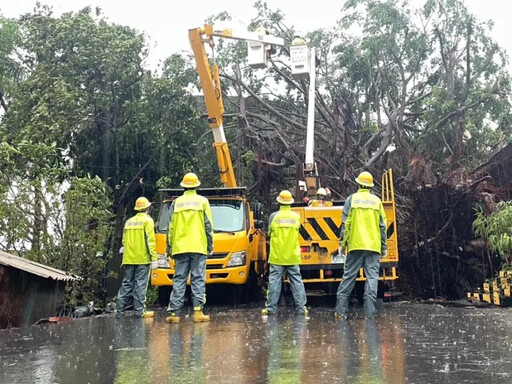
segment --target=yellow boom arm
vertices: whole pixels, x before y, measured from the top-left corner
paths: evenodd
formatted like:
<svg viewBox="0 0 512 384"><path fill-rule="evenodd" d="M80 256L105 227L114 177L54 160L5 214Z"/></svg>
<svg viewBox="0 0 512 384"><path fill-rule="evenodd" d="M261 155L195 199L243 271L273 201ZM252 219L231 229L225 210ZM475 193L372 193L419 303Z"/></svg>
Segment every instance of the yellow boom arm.
<svg viewBox="0 0 512 384"><path fill-rule="evenodd" d="M226 140L223 128L223 117L224 111L218 66L216 64L210 65L205 49L204 43L213 44L213 28L210 24L203 27L189 30L189 38L196 62L197 68L203 91L208 117L209 124L213 132L214 140L214 146L217 156L221 182L227 187L236 187L237 185L229 149Z"/></svg>
<svg viewBox="0 0 512 384"><path fill-rule="evenodd" d="M270 45L282 46L284 43L283 39L276 37L264 34L249 32L240 32L235 33L230 29L214 30L214 25L206 25L202 27L189 30L189 38L195 58L203 92L208 116L208 121L214 136L214 147L216 150L221 180L225 187L236 187L237 185L229 150L226 140L223 128L223 117L224 111L218 66L214 63L211 66L205 50L204 44L207 43L213 48L214 45L213 36L255 43L270 47Z"/></svg>

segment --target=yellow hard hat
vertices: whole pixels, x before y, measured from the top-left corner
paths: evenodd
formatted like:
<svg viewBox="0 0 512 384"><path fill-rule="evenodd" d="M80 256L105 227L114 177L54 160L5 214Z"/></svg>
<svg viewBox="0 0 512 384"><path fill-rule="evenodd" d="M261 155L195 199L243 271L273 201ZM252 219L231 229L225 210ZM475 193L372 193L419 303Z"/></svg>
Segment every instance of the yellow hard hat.
<svg viewBox="0 0 512 384"><path fill-rule="evenodd" d="M254 31L260 35L267 35L268 33L267 29L265 27L261 27L261 26L259 27Z"/></svg>
<svg viewBox="0 0 512 384"><path fill-rule="evenodd" d="M373 187L374 185L373 181L373 177L369 172L365 171L364 171L360 173L360 174L355 180L357 183L363 186L369 187Z"/></svg>
<svg viewBox="0 0 512 384"><path fill-rule="evenodd" d="M145 197L139 197L136 201L135 205L134 210L139 211L145 210L146 209L151 206L151 202Z"/></svg>
<svg viewBox="0 0 512 384"><path fill-rule="evenodd" d="M318 189L316 194L319 195L326 196L327 194L325 189L324 188L320 188Z"/></svg>
<svg viewBox="0 0 512 384"><path fill-rule="evenodd" d="M289 205L293 203L294 201L293 197L290 191L286 190L282 190L276 200L281 204Z"/></svg>
<svg viewBox="0 0 512 384"><path fill-rule="evenodd" d="M185 188L195 188L199 186L201 184L196 174L194 173L189 173L185 174L182 181L180 185Z"/></svg>

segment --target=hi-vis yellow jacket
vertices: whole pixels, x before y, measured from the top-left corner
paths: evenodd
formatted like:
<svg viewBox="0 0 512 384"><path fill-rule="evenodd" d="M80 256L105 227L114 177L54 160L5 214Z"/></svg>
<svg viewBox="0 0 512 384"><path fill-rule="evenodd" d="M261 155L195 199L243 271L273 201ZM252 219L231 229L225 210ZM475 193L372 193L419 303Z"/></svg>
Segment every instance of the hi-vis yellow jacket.
<svg viewBox="0 0 512 384"><path fill-rule="evenodd" d="M124 249L123 258L123 264L135 265L146 264L157 260L155 235L154 228L154 220L146 213L140 212L125 222L123 237L123 245Z"/></svg>
<svg viewBox="0 0 512 384"><path fill-rule="evenodd" d="M289 266L292 265L299 265L301 261L300 246L299 242L300 216L298 213L291 211L291 206L282 205L279 211L271 215L268 235L271 237L270 242L270 250L269 263L279 265Z"/></svg>
<svg viewBox="0 0 512 384"><path fill-rule="evenodd" d="M341 235L341 245L346 247L348 252L355 250L367 250L382 253L387 249L386 238L386 215L381 200L376 196L370 193L368 189L359 189L358 192L348 197L345 203L343 211Z"/></svg>
<svg viewBox="0 0 512 384"><path fill-rule="evenodd" d="M197 253L207 255L213 251L213 224L211 210L208 200L204 197L197 194L195 190L186 190L183 195L177 198L172 204L170 210L171 217L168 234L168 243L171 249L171 256L184 253Z"/></svg>

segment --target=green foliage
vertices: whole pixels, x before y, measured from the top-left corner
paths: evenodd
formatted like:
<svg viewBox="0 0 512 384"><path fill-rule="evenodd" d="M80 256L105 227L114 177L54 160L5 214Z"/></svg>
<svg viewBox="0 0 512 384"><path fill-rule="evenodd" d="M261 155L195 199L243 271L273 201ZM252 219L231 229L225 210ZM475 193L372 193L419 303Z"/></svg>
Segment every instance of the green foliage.
<svg viewBox="0 0 512 384"><path fill-rule="evenodd" d="M27 141L23 141L14 146L4 142L0 143L0 195L2 201L0 212L0 246L4 250L21 254L34 260L44 262L51 258L51 250L54 248L49 234L55 224L53 220L60 210L60 206L58 201L63 180L68 172L59 162L60 150L54 144L34 143Z"/></svg>
<svg viewBox="0 0 512 384"><path fill-rule="evenodd" d="M173 181L170 177L166 176L162 176L156 183L156 187L159 189L173 188Z"/></svg>
<svg viewBox="0 0 512 384"><path fill-rule="evenodd" d="M25 53L24 60L31 62L27 80L16 89L10 110L4 120L4 134L12 140L28 139L46 142L51 141L66 150L66 160L72 159L72 166L78 174L99 175L115 192L114 205L124 204L140 195L133 180L138 171L150 189L149 194L154 193L154 184L161 174L167 173L176 178L181 176L184 169L194 167L198 160L192 149L199 131L203 128L196 110L196 101L184 91L185 87L198 80L192 67L186 66L183 57L174 54L164 62L162 77L156 77L144 69L144 62L147 52L143 35L128 27L109 23L99 15L92 15L89 8L55 18L47 8L39 7L35 13L23 16L18 23L24 37L21 47Z"/></svg>
<svg viewBox="0 0 512 384"><path fill-rule="evenodd" d="M243 160L245 165L250 167L251 166L255 163L256 160L254 152L251 150L247 150L242 156L242 160Z"/></svg>
<svg viewBox="0 0 512 384"><path fill-rule="evenodd" d="M507 266L511 266L512 242L512 201L502 202L497 204L496 211L488 216L485 215L483 209L477 209L476 212L477 216L473 223L473 231L475 235L480 237L487 241L491 250L498 253L505 261Z"/></svg>
<svg viewBox="0 0 512 384"><path fill-rule="evenodd" d="M0 246L4 249L55 267L72 271L83 278L68 296L73 302L88 301L102 295L100 281L103 277L109 250L119 248L125 211L141 193L153 199L159 178L166 177L166 186L177 187L185 171L194 170L201 176L199 161L214 155L210 144L202 153L196 148L197 138L209 128L198 111L196 98L187 94L186 87L197 82L196 72L181 55L172 55L164 62L161 76L153 75L143 67L147 49L144 35L129 27L110 23L99 12L93 13L89 8L55 17L49 7L38 5L34 11L15 20L0 19L0 72L3 77L16 62L9 61L14 49L26 69L22 76L10 76L8 112L0 116L0 176L1 182L0 193L5 202L0 209ZM115 228L110 227L113 221L112 210L118 215Z"/></svg>
<svg viewBox="0 0 512 384"><path fill-rule="evenodd" d="M157 302L158 298L158 287L150 285L149 284L146 294L146 305L149 306Z"/></svg>
<svg viewBox="0 0 512 384"><path fill-rule="evenodd" d="M21 64L13 58L16 46L19 45L21 38L19 31L18 25L15 21L4 18L0 16L0 102L5 102L5 105L0 105L0 108L5 108L9 100L10 93L17 82L21 80L23 76L23 68Z"/></svg>
<svg viewBox="0 0 512 384"><path fill-rule="evenodd" d="M200 87L192 57L172 53L163 63L160 73L152 73L144 67L148 49L144 35L135 29L110 22L89 8L55 17L50 7L37 5L34 11L15 20L0 19L0 82L4 92L0 125L0 195L4 202L0 208L0 246L6 250L83 275L84 279L69 298L75 301L88 300L99 294L107 256L95 257L120 247L124 217L136 198L142 194L155 201L157 188L177 188L184 172L195 171L205 187L219 186L219 172L201 97L189 92ZM512 135L509 95L511 87L505 54L490 37L490 24L478 21L459 0L429 0L416 10L406 1L378 0L346 0L338 24L304 34L319 56L315 126L315 153L322 184L345 196L351 187L352 173L362 167L378 172L392 162L398 174L406 174L412 158L421 157L441 176L455 166L472 167ZM250 194L270 206L275 191L295 185L298 167L303 164L308 82L294 80L286 63L287 47L278 48L267 71L254 71L246 65L246 44L216 38L215 57L220 67L226 112L225 131L239 184L248 186ZM286 25L284 13L259 0L254 5L256 15L248 29L261 26L290 43L296 28ZM510 244L510 233L491 238L501 255ZM208 20L230 20L230 15L223 11ZM396 148L392 161L387 149Z"/></svg>
<svg viewBox="0 0 512 384"><path fill-rule="evenodd" d="M59 259L60 268L80 276L80 280L75 283L69 293L69 299L72 304L93 300L101 295L100 289L101 279L106 277L106 267L109 255L105 252L105 245L112 232L112 214L110 210L112 203L105 185L99 177L92 177L78 178L74 177L71 182L71 186L64 196L64 202L66 210L65 221L65 228L62 234L61 253Z"/></svg>
<svg viewBox="0 0 512 384"><path fill-rule="evenodd" d="M56 268L76 274L81 279L68 289L67 301L72 304L93 300L101 295L101 279L105 272L107 257L105 248L112 229L111 198L105 185L98 177L69 178L69 172L63 164L59 162L62 150L53 145L23 141L15 147L4 142L0 144L0 157L2 161L0 169L0 192L3 202L0 208L0 247L4 250Z"/></svg>

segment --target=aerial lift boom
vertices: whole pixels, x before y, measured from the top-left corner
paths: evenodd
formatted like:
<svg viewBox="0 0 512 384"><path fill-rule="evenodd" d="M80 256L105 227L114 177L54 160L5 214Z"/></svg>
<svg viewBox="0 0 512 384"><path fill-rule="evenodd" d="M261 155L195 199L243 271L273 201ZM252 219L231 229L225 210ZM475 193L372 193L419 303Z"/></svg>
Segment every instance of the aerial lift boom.
<svg viewBox="0 0 512 384"><path fill-rule="evenodd" d="M284 40L268 35L265 31L233 33L232 29L215 30L211 24L202 27L189 30L189 37L196 61L207 111L209 124L213 132L214 146L216 150L222 183L228 188L236 187L236 180L228 146L223 128L223 117L224 111L219 73L214 54L210 63L205 48L205 43L214 48L214 37L229 38L248 42L248 57L249 65L254 68L265 68L267 64L268 52L272 46L284 46ZM343 266L337 258L338 252L338 239L342 216L342 204L324 207L309 207L298 204L292 208L301 214L302 221L300 233L301 255L302 261L301 266L304 282L312 283L338 282L341 278ZM300 188L305 187L305 192L310 196L315 195L320 185L314 153L315 77L316 56L314 48L310 48L306 45L291 45L290 50L291 67L293 78L309 80L308 99L308 109L305 157L303 167L303 181L299 182ZM387 217L388 255L383 261L381 280L393 280L397 279L396 268L398 257L396 238L396 222L392 173L390 170L383 175L382 198ZM210 272L226 272L224 268ZM361 271L358 280L365 280ZM248 256L251 252L249 246L246 246ZM215 252L226 252L220 248ZM247 273L245 269L239 273ZM251 262L255 262L254 256ZM256 260L264 260L260 257Z"/></svg>
<svg viewBox="0 0 512 384"><path fill-rule="evenodd" d="M315 195L320 185L316 163L314 159L314 126L315 104L315 89L316 85L315 83L316 79L315 68L315 48L311 48L309 52L309 66L310 64L309 79L308 106L306 141L306 147L304 169L304 177L306 184L308 195Z"/></svg>
<svg viewBox="0 0 512 384"><path fill-rule="evenodd" d="M223 119L224 111L219 70L215 62L214 52L212 59L213 64L209 61L205 48L205 43L214 48L214 36L248 41L250 52L255 54L257 68L265 67L267 59L267 50L273 45L282 45L283 41L267 35L263 30L259 33L247 33L235 34L230 29L216 30L210 24L189 30L189 38L195 58L208 116L208 121L213 133L221 180L225 188L202 188L198 192L209 200L212 213L214 237L214 252L208 256L206 262L206 284L226 284L240 287L239 293L246 298L257 293L256 285L259 277L264 276L267 266L267 256L265 234L261 230L263 226L261 204L256 202L251 203L247 197L246 188L238 187L228 146L223 127ZM170 208L174 200L183 193L181 189L167 189L161 191L165 194L155 226L159 268L151 272L151 284L159 287L159 300L162 305L166 306L175 271L174 259L169 259L166 250L167 237L170 220Z"/></svg>
<svg viewBox="0 0 512 384"><path fill-rule="evenodd" d="M263 35L252 32L233 33L232 29L214 30L213 25L205 25L204 27L189 29L189 39L194 53L205 101L208 117L208 121L213 133L214 139L214 146L217 156L221 181L225 187L233 188L237 186L235 175L230 154L223 127L223 120L224 108L222 98L221 86L218 67L215 63L215 57L213 54L213 65L210 64L205 48L205 43L209 44L213 49L214 43L214 36L252 42L255 47L264 50L265 46L276 45L284 45L283 39L267 35ZM261 57L266 61L266 56ZM263 55L267 53L263 51Z"/></svg>

